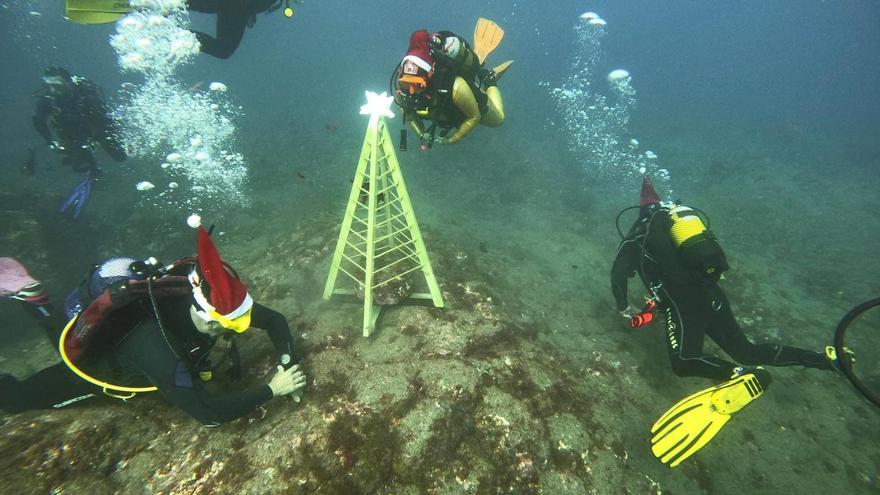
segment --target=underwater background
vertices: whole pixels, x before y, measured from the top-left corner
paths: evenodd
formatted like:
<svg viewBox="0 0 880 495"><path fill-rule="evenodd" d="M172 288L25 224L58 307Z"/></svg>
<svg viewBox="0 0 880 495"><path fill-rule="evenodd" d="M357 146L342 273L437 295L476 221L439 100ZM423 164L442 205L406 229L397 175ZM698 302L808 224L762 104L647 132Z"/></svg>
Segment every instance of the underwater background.
<svg viewBox="0 0 880 495"><path fill-rule="evenodd" d="M223 82L237 132L234 141L248 168L241 190L183 207L188 188L166 198L134 188L137 182L168 183L157 158L133 157L120 165L98 152L104 172L83 215L74 222L57 209L80 178L46 149L30 123L42 68L57 64L100 85L111 104L123 105L122 83L141 84L141 74L122 71L109 41L115 26L81 26L65 21L60 1L3 1L0 7L0 58L5 87L0 93L0 256L17 257L59 302L95 263L111 256L156 257L166 262L195 253L195 238L185 219L195 211L220 231L219 250L242 274L256 300L286 315L310 380L303 404L271 400L258 414L210 431L154 396L127 402L96 401L71 409L4 416L0 428L0 493L664 493L877 493L880 489L880 435L877 412L840 375L798 368L770 368L775 383L757 403L739 413L714 440L678 468L668 469L650 454L650 424L678 399L713 384L701 378L676 378L669 366L660 325L632 330L615 312L608 275L619 240L614 218L621 209L638 203L639 174L588 155L557 96L577 65L580 14L595 10L607 23L595 72L598 86L613 69L627 69L638 96L620 137L654 153L667 178L657 183L660 194L699 207L708 214L732 265L723 285L749 338L819 350L830 342L836 323L852 306L879 295L880 194L880 5L870 1L680 1L434 2L314 0L295 6L296 16L260 15L230 60L198 56L176 74L185 87ZM409 150L397 155L448 308L401 305L386 309L372 338L360 337L361 304L320 298L365 133L364 90L384 91L414 29L451 30L470 39L477 17L494 19L507 33L488 63L516 60L500 82L507 118L501 129L477 128L458 144L419 151L411 132ZM0 371L25 377L58 359L38 328L11 302L0 305ZM270 370L268 338L247 334L243 353L254 381ZM213 16L192 14L193 27L213 34ZM35 174L20 173L29 147L37 147ZM878 369L869 345L858 354L869 369ZM386 121L396 139L400 117Z"/></svg>

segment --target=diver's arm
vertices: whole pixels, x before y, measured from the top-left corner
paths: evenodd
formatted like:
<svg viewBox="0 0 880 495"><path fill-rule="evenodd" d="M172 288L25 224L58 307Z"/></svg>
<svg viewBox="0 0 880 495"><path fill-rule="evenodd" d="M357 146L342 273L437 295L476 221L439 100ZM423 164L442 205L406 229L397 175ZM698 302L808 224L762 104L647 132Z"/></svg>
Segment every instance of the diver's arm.
<svg viewBox="0 0 880 495"><path fill-rule="evenodd" d="M32 121L36 130L45 140L47 144L51 144L53 139L47 122L51 111L51 106L46 98L40 98L37 103L34 115Z"/></svg>
<svg viewBox="0 0 880 495"><path fill-rule="evenodd" d="M207 391L198 379L190 376L189 388L186 383L174 384L156 384L163 396L177 407L207 426L213 426L234 420L249 413L273 397L272 389L266 384L250 388L240 392L219 394L213 394ZM185 368L179 373L190 373Z"/></svg>
<svg viewBox="0 0 880 495"><path fill-rule="evenodd" d="M474 95L467 83L460 77L456 77L453 87L452 102L464 115L465 119L455 132L446 140L447 144L452 144L458 141L468 134L480 121L481 116L478 104Z"/></svg>
<svg viewBox="0 0 880 495"><path fill-rule="evenodd" d="M293 354L292 345L292 339L286 318L280 313L276 311L255 302L252 311L252 317L251 326L263 329L267 331L275 349L280 363L286 368L293 364L292 358Z"/></svg>
<svg viewBox="0 0 880 495"><path fill-rule="evenodd" d="M629 307L628 296L628 279L634 276L639 262L641 246L640 245L641 235L637 236L630 236L624 239L620 245L611 270L611 286L616 305L618 311L624 311Z"/></svg>
<svg viewBox="0 0 880 495"><path fill-rule="evenodd" d="M267 384L250 388L240 392L217 394L213 394L207 391L201 382L176 355L163 336L163 332L154 321L146 321L137 326L118 346L120 362L131 366L146 377L168 401L202 423L208 425L214 425L233 420L250 412L273 397L273 392Z"/></svg>

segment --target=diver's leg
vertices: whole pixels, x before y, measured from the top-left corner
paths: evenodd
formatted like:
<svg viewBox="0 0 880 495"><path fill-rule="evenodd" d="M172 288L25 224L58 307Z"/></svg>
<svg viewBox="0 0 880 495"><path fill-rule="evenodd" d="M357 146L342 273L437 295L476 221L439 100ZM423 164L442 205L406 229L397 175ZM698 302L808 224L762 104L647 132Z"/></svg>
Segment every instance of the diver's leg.
<svg viewBox="0 0 880 495"><path fill-rule="evenodd" d="M37 409L57 409L100 394L100 389L79 378L62 362L41 370L25 380L20 381L9 375L0 375L0 408L11 413L15 413Z"/></svg>
<svg viewBox="0 0 880 495"><path fill-rule="evenodd" d="M195 33L201 45L201 52L222 59L227 59L232 55L241 42L250 14L246 0L226 0L222 7L218 9L216 27L216 39L200 31Z"/></svg>
<svg viewBox="0 0 880 495"><path fill-rule="evenodd" d="M699 290L674 294L662 288L663 300L667 306L666 315L667 350L674 373L679 376L699 376L719 380L729 379L737 368L736 364L723 360L716 356L703 354L703 346L706 329L710 317L706 302Z"/></svg>
<svg viewBox="0 0 880 495"><path fill-rule="evenodd" d="M481 118L480 124L490 127L499 127L505 119L503 101L501 94L497 86L492 86L486 89L487 103L487 111Z"/></svg>
<svg viewBox="0 0 880 495"><path fill-rule="evenodd" d="M203 13L216 14L218 11L222 2L217 0L187 0L187 10Z"/></svg>
<svg viewBox="0 0 880 495"><path fill-rule="evenodd" d="M768 343L760 344L755 344L747 338L735 318L726 295L719 287L713 294L713 309L715 313L708 331L710 337L728 354L739 363L751 366L757 365L786 366L797 365L814 368L829 370L834 369L830 360L822 353L789 346Z"/></svg>
<svg viewBox="0 0 880 495"><path fill-rule="evenodd" d="M126 160L127 155L122 146L115 138L109 137L101 141L102 147L107 154L116 161L119 162Z"/></svg>
<svg viewBox="0 0 880 495"><path fill-rule="evenodd" d="M98 167L96 159L90 149L82 147L82 145L71 145L71 151L66 156L74 171L79 172L97 171Z"/></svg>
<svg viewBox="0 0 880 495"><path fill-rule="evenodd" d="M20 303L23 310L37 322L44 331L50 345L57 350L58 342L62 331L66 323L65 316L62 311L55 311L54 305L47 299L42 303L34 304L23 301Z"/></svg>

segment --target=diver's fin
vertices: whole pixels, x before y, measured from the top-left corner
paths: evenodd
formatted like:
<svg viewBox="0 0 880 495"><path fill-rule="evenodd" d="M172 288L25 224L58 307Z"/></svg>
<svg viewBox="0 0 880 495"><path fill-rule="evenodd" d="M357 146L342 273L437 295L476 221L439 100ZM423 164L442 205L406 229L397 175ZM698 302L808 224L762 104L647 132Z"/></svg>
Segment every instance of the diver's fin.
<svg viewBox="0 0 880 495"><path fill-rule="evenodd" d="M120 18L133 10L128 0L65 0L65 15L71 22L82 24L103 24L115 22Z"/></svg>
<svg viewBox="0 0 880 495"><path fill-rule="evenodd" d="M733 414L760 396L771 381L769 373L763 369L759 368L753 371L745 373L719 385L698 392L681 400L656 421L652 427L652 453L664 463L668 463L670 467L675 467L709 442L721 429Z"/></svg>
<svg viewBox="0 0 880 495"><path fill-rule="evenodd" d="M511 66L514 61L513 60L509 60L493 68L492 71L494 73L496 80L500 79L506 70Z"/></svg>
<svg viewBox="0 0 880 495"><path fill-rule="evenodd" d="M497 47L500 43L504 35L504 30L493 21L483 18L479 18L475 27L474 36L474 51L478 58L481 65L485 60Z"/></svg>

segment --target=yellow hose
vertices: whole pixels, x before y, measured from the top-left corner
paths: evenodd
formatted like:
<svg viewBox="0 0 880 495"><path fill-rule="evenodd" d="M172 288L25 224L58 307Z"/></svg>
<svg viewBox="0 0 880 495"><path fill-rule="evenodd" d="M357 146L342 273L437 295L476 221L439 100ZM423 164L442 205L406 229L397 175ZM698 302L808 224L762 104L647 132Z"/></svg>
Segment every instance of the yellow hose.
<svg viewBox="0 0 880 495"><path fill-rule="evenodd" d="M59 341L59 352L64 363L77 375L86 381L102 388L104 393L109 396L125 400L134 397L136 393L157 391L159 389L155 386L143 387L128 387L117 385L102 381L88 375L77 367L69 358L66 353L64 346L65 339L67 334L72 327L79 315L79 313L69 321L62 332ZM127 396L116 395L108 391L125 392L132 394Z"/></svg>

